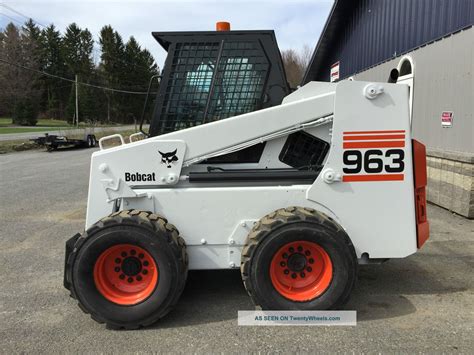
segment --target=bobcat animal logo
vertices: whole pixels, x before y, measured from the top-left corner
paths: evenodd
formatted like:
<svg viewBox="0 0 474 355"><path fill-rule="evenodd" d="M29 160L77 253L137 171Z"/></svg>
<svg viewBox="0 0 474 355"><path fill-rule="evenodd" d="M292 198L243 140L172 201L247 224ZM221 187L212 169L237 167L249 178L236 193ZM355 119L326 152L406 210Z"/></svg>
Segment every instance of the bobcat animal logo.
<svg viewBox="0 0 474 355"><path fill-rule="evenodd" d="M171 168L172 167L172 163L178 161L178 157L176 156L177 150L176 148L174 151L170 152L164 153L160 151L159 152L161 155L161 163L166 164L167 168Z"/></svg>

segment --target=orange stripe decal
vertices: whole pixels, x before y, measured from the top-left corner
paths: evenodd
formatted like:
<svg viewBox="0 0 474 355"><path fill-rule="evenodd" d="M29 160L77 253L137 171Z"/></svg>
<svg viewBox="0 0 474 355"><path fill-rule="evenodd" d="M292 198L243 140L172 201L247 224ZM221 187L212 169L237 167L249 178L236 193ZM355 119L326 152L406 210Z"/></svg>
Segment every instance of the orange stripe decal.
<svg viewBox="0 0 474 355"><path fill-rule="evenodd" d="M405 147L405 141L371 141L367 142L344 142L343 145L343 149L362 148L382 148L401 147L399 148Z"/></svg>
<svg viewBox="0 0 474 355"><path fill-rule="evenodd" d="M353 131L343 132L343 134L375 134L394 133L405 133L405 130L384 130L380 131Z"/></svg>
<svg viewBox="0 0 474 355"><path fill-rule="evenodd" d="M374 140L395 139L405 139L405 135L403 134L398 134L396 135L356 135L344 136L343 139L344 141L349 140Z"/></svg>
<svg viewBox="0 0 474 355"><path fill-rule="evenodd" d="M343 178L343 182L357 182L378 181L403 181L404 179L404 174L378 174L376 175L344 175Z"/></svg>

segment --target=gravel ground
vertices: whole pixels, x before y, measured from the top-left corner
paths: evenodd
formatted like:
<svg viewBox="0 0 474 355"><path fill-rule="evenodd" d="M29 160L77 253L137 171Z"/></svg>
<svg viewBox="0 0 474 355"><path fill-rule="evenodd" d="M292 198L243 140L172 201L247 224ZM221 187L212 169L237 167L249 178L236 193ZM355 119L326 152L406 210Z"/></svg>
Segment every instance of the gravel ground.
<svg viewBox="0 0 474 355"><path fill-rule="evenodd" d="M471 353L474 346L474 223L435 206L428 206L432 229L431 238L420 252L406 259L390 261L384 264L361 267L358 285L346 309L358 311L358 325L353 327L238 327L236 317L237 311L254 309L241 283L239 271L221 271L191 272L186 289L175 310L153 327L136 331L111 331L93 321L81 311L62 285L65 240L84 228L89 163L91 150L72 150L50 153L35 151L0 155L0 353L126 352L173 351L210 353L215 352L281 351L332 352L455 352Z"/></svg>

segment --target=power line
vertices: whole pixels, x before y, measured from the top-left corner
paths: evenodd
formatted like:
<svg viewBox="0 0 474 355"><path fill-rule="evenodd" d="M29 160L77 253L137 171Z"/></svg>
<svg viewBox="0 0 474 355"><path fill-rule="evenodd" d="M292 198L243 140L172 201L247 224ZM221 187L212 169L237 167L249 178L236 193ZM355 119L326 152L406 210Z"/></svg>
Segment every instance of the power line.
<svg viewBox="0 0 474 355"><path fill-rule="evenodd" d="M37 24L45 28L48 27L30 17L16 10L10 6L6 5L7 4L0 3L0 7L1 6L23 17L28 20L30 20L30 19ZM92 51L94 52L92 56L97 57L97 59L93 58L94 62L100 61L102 50L94 46L93 47ZM4 15L4 16L9 18L14 21L23 26L26 22L24 23L10 16L3 13L0 13L0 15ZM153 55L150 55L157 66L158 69L159 67ZM135 67L142 67L134 63L127 63ZM94 40L94 44L99 42L95 40Z"/></svg>
<svg viewBox="0 0 474 355"><path fill-rule="evenodd" d="M72 83L76 83L75 80L63 77L53 74L45 72L44 71L31 68L15 63L10 62L0 57L0 62L2 62L10 65L37 73L43 75L70 82ZM129 91L127 90L115 89L101 86L82 82L77 82L77 84L95 88L113 92L116 92L129 94L146 95L148 92ZM157 94L155 93L149 93L152 94Z"/></svg>
<svg viewBox="0 0 474 355"><path fill-rule="evenodd" d="M1 3L0 2L0 6L1 6L23 17L28 20L30 19L37 24L45 28L48 27L37 21L31 17L24 14L5 4Z"/></svg>
<svg viewBox="0 0 474 355"><path fill-rule="evenodd" d="M25 24L20 21L14 18L3 13L0 13L0 15L4 16L17 23L23 26Z"/></svg>

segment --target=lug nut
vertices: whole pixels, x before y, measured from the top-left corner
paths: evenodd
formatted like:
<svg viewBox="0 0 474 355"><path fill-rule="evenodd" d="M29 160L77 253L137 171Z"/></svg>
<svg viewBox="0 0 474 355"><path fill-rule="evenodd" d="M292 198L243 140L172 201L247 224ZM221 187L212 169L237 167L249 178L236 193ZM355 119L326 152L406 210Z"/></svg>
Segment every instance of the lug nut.
<svg viewBox="0 0 474 355"><path fill-rule="evenodd" d="M131 277L129 277L127 281L130 283L134 282L133 281L133 278Z"/></svg>
<svg viewBox="0 0 474 355"><path fill-rule="evenodd" d="M286 259L288 258L288 254L287 253L283 253L283 258Z"/></svg>
<svg viewBox="0 0 474 355"><path fill-rule="evenodd" d="M136 254L136 252L133 248L130 252L130 253L132 256Z"/></svg>
<svg viewBox="0 0 474 355"><path fill-rule="evenodd" d="M296 273L292 273L291 277L294 279L296 279L297 275Z"/></svg>
<svg viewBox="0 0 474 355"><path fill-rule="evenodd" d="M301 272L300 275L303 279L305 277L305 273L303 272Z"/></svg>
<svg viewBox="0 0 474 355"><path fill-rule="evenodd" d="M138 255L140 259L143 259L144 258L144 254L142 253L141 253Z"/></svg>
<svg viewBox="0 0 474 355"><path fill-rule="evenodd" d="M287 264L283 261L281 262L280 263L281 267L285 267L286 265Z"/></svg>
<svg viewBox="0 0 474 355"><path fill-rule="evenodd" d="M149 272L145 269L141 271L143 272L142 273L145 275Z"/></svg>
<svg viewBox="0 0 474 355"><path fill-rule="evenodd" d="M120 258L116 258L115 261L115 263L119 264L121 261L121 259Z"/></svg>
<svg viewBox="0 0 474 355"><path fill-rule="evenodd" d="M284 272L284 274L288 275L289 274L289 270L287 269L285 269Z"/></svg>
<svg viewBox="0 0 474 355"><path fill-rule="evenodd" d="M141 281L142 279L143 278L139 275L136 277L137 281Z"/></svg>
<svg viewBox="0 0 474 355"><path fill-rule="evenodd" d="M306 250L305 253L306 257L307 256L311 255L310 251L308 250Z"/></svg>
<svg viewBox="0 0 474 355"><path fill-rule="evenodd" d="M126 252L122 252L121 255L121 256L125 258L127 255L127 253Z"/></svg>
<svg viewBox="0 0 474 355"><path fill-rule="evenodd" d="M292 247L289 248L290 253L294 253L294 248Z"/></svg>
<svg viewBox="0 0 474 355"><path fill-rule="evenodd" d="M115 272L120 272L121 268L120 270L120 267L116 267L114 268Z"/></svg>
<svg viewBox="0 0 474 355"><path fill-rule="evenodd" d="M309 265L306 270L308 271L306 272L311 272L312 270L312 269Z"/></svg>
<svg viewBox="0 0 474 355"><path fill-rule="evenodd" d="M125 279L125 275L123 274L122 274L118 277L122 280Z"/></svg>
<svg viewBox="0 0 474 355"><path fill-rule="evenodd" d="M149 264L149 262L148 261L144 261L143 264L144 266L148 266Z"/></svg>
<svg viewBox="0 0 474 355"><path fill-rule="evenodd" d="M312 258L310 258L309 261L310 264L313 264L314 263L314 259Z"/></svg>
<svg viewBox="0 0 474 355"><path fill-rule="evenodd" d="M304 251L303 250L303 247L302 246L298 246L297 250L300 252Z"/></svg>

